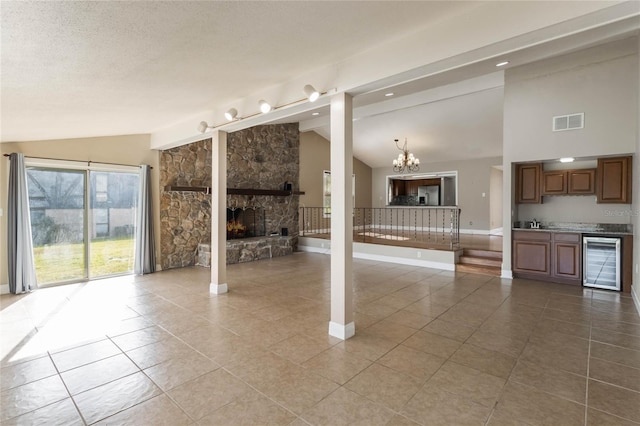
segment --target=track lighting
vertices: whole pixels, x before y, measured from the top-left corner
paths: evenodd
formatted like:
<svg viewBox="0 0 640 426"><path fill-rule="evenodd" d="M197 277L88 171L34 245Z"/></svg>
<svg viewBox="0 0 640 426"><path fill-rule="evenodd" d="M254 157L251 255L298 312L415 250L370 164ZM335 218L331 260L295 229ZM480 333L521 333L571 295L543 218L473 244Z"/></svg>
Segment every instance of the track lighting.
<svg viewBox="0 0 640 426"><path fill-rule="evenodd" d="M230 121L234 120L237 116L238 112L235 108L231 108L227 112L226 111L224 115L227 120Z"/></svg>
<svg viewBox="0 0 640 426"><path fill-rule="evenodd" d="M315 89L312 85L308 84L304 86L303 90L306 96L310 102L314 102L315 101L319 98L320 94L320 92Z"/></svg>
<svg viewBox="0 0 640 426"><path fill-rule="evenodd" d="M271 105L264 100L260 100L258 104L262 113L266 113L270 112L272 108Z"/></svg>
<svg viewBox="0 0 640 426"><path fill-rule="evenodd" d="M206 132L207 129L215 127L213 126L209 126L207 122L205 121L201 121L198 126L197 128L200 133L202 133Z"/></svg>

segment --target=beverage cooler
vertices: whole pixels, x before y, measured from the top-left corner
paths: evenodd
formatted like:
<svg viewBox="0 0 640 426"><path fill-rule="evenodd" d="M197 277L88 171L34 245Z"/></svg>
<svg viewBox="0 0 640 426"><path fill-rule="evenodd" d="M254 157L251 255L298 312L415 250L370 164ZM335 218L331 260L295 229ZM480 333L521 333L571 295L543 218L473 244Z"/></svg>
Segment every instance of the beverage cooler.
<svg viewBox="0 0 640 426"><path fill-rule="evenodd" d="M583 286L620 291L621 287L621 239L612 237L586 236L583 239Z"/></svg>

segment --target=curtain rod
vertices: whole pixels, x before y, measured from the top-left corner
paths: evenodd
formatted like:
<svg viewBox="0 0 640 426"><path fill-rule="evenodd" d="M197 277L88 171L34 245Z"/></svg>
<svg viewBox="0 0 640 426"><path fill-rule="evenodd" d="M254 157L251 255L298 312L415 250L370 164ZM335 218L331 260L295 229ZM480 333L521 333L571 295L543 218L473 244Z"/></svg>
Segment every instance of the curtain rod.
<svg viewBox="0 0 640 426"><path fill-rule="evenodd" d="M55 158L43 157L39 157L27 156L27 158L47 160L67 161L74 162L87 163L90 167L91 163L111 165L122 166L138 167L141 165L131 165L116 163L105 162L93 161L87 160L89 161L77 160L67 160ZM4 154L4 157L10 157L10 154ZM149 166L151 170L154 167L150 166Z"/></svg>

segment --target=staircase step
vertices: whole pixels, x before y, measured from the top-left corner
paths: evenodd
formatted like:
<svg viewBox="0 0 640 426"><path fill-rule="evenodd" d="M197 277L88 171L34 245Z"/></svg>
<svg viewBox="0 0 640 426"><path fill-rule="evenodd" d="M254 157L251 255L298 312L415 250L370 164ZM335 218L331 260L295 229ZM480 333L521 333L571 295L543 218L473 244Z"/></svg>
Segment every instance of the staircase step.
<svg viewBox="0 0 640 426"><path fill-rule="evenodd" d="M495 276L501 276L501 267L494 267L478 265L468 264L456 264L456 272L474 273L477 274Z"/></svg>
<svg viewBox="0 0 640 426"><path fill-rule="evenodd" d="M500 251L487 250L477 249L469 249L465 248L463 251L463 255L465 256L478 257L498 259L502 260L502 252Z"/></svg>
<svg viewBox="0 0 640 426"><path fill-rule="evenodd" d="M470 264L483 266L496 267L501 267L502 263L502 259L490 258L463 255L459 257L459 263L464 264Z"/></svg>

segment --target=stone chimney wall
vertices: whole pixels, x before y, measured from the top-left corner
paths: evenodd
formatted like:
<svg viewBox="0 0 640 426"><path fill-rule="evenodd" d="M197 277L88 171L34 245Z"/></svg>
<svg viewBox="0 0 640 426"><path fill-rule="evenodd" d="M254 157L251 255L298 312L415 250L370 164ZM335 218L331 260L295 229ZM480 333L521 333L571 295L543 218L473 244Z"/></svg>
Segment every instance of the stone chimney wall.
<svg viewBox="0 0 640 426"><path fill-rule="evenodd" d="M199 243L210 244L211 208L211 196L201 192L165 191L165 185L211 187L211 138L201 141L163 151L160 162L161 225L162 268L167 269L194 265L196 261L196 251ZM258 126L228 134L227 171L227 187L232 188L282 190L286 182L291 183L293 191L299 191L299 132L297 123ZM298 196L265 196L227 195L227 207L261 206L265 209L267 235L273 232L281 233L282 228L287 228L289 236L298 236Z"/></svg>

